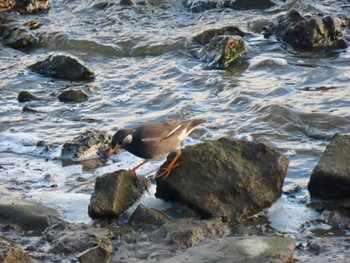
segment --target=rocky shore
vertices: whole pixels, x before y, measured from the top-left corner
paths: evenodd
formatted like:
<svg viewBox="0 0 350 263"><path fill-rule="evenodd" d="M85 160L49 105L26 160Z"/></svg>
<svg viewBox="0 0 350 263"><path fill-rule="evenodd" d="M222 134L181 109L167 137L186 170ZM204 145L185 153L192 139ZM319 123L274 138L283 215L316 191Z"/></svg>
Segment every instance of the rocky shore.
<svg viewBox="0 0 350 263"><path fill-rule="evenodd" d="M1 196L0 201L0 263L31 262L250 262L349 262L350 204L350 134L335 134L312 172L308 185L311 200L306 205L313 207L322 215L322 220L305 223L298 233L281 232L272 228L264 212L283 196L298 195L298 187L282 192L289 163L288 157L270 144L252 140L243 140L226 137L208 140L184 148L178 161L179 166L173 169L167 178L151 179L140 176L136 177L128 170L118 170L106 173L81 184L95 182L85 190L92 194L88 210L91 220L89 224L67 222L59 209L21 198ZM327 52L348 47L346 32L350 26L349 18L323 13L313 6L298 4L295 8L278 17L262 29L265 39L274 38L291 52ZM65 104L89 102L89 92L83 84L93 82L97 73L79 58L67 53L35 55L33 64L26 66L30 72L50 78L79 83L73 88L69 86L54 96L39 96L28 91L18 93L17 101L23 105L31 101L56 100ZM186 47L188 52L210 69L224 70L238 62L250 50L244 38L251 34L244 32L237 26L206 29L191 36ZM64 144L58 160L70 163L81 163L90 170L104 165L110 136L106 131L90 129ZM1 44L21 52L29 52L46 45L39 21L31 21L23 25L6 19L6 14L1 20L0 30ZM270 8L279 5L274 1L182 1L189 12L204 12L209 9L226 8L241 10ZM17 12L21 14L44 13L50 9L50 2L41 0L20 1L10 0L0 4L0 13ZM157 187L154 197L170 205L162 211L142 204L142 197L152 187ZM120 1L119 5L140 6L151 4L143 1ZM22 110L33 115L41 112L26 104ZM36 146L44 152L49 152L52 145L44 142ZM167 160L160 168L161 172L173 157L169 155Z"/></svg>
<svg viewBox="0 0 350 263"><path fill-rule="evenodd" d="M281 233L271 228L263 215L263 211L274 203L282 194L282 187L289 160L282 154L266 144L225 138L185 147L179 160L180 166L173 169L167 179L160 178L155 181L157 188L155 196L170 203L171 207L163 211L148 207L138 201L151 185L150 181L144 177L136 177L128 171L122 170L102 175L97 178L91 198L88 212L93 221L90 225L79 223L67 223L57 210L37 203L18 199L1 198L0 203L0 218L2 250L0 256L3 262L43 262L59 260L74 262L162 262L209 262L216 260L223 262L265 262L292 262L296 258L307 260L324 256L338 259L342 256L331 253L345 247L350 238L344 237L327 237L328 241L309 232L294 235ZM340 192L349 182L348 173L343 173L343 168L349 167L349 157L350 135L336 135L330 143L314 170L309 183L310 192L313 198L310 204L327 214L325 223L344 232L349 231L350 219L348 212L347 192ZM322 189L317 185L324 185L323 180L327 180L328 187ZM80 136L81 144L85 144L87 139ZM170 154L163 167L172 159ZM314 190L315 184L322 194Z"/></svg>

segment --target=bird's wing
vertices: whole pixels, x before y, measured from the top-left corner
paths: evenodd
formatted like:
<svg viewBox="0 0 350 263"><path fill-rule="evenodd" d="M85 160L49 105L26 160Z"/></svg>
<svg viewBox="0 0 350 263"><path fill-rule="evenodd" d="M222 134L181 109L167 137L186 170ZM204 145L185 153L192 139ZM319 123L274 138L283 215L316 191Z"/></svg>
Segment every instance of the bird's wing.
<svg viewBox="0 0 350 263"><path fill-rule="evenodd" d="M172 135L182 127L182 125L180 121L168 121L161 123L147 124L143 126L142 130L142 134L140 134L140 136L144 142L149 141L157 141L159 142L164 140L168 138Z"/></svg>

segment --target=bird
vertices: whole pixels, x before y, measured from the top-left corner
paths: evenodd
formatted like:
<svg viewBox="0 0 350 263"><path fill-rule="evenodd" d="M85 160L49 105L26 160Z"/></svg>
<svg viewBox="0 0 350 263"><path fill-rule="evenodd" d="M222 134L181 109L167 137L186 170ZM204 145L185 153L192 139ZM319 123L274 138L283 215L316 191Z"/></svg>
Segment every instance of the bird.
<svg viewBox="0 0 350 263"><path fill-rule="evenodd" d="M119 148L124 149L136 156L144 159L144 161L131 169L129 170L136 176L136 170L151 159L156 159L164 156L174 151L175 155L166 169L160 174L156 176L156 178L167 177L172 169L177 166L176 162L181 154L180 144L195 128L207 120L200 118L195 119L183 120L169 120L158 122L146 123L131 129L122 129L117 131L112 138L111 142L111 146L108 152L108 156L110 156Z"/></svg>

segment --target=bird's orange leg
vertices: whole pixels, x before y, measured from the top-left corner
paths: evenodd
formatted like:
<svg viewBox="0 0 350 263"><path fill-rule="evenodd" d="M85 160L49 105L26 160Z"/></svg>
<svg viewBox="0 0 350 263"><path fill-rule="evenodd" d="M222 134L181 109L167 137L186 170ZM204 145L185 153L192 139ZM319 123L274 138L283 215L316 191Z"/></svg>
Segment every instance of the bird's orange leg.
<svg viewBox="0 0 350 263"><path fill-rule="evenodd" d="M173 159L165 170L165 171L161 173L162 174L156 176L156 178L158 178L162 177L167 178L167 177L172 169L177 166L179 165L175 163L181 154L181 150L180 149L176 151L176 154Z"/></svg>
<svg viewBox="0 0 350 263"><path fill-rule="evenodd" d="M144 161L133 168L129 170L136 178L137 176L135 170L136 172L136 170L147 162L148 162L148 160L144 160Z"/></svg>

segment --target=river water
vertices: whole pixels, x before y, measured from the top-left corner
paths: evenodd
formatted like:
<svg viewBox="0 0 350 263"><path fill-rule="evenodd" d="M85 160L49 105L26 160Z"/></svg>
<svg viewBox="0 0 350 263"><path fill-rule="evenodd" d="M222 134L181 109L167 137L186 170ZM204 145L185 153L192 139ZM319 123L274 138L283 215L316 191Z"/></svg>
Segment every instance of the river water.
<svg viewBox="0 0 350 263"><path fill-rule="evenodd" d="M132 127L144 122L168 119L206 118L208 122L185 141L184 145L225 136L265 142L275 147L288 156L290 163L283 190L300 188L293 200L284 194L266 213L272 226L281 232L296 233L304 222L322 217L316 211L306 205L309 200L307 185L311 173L332 136L336 133L350 132L350 49L338 50L325 53L295 51L274 38L266 39L261 34L262 28L294 6L309 5L327 13L350 17L350 6L348 1L276 1L277 5L268 9L235 10L231 9L214 9L196 13L190 11L179 1L143 1L131 6L124 6L112 1L85 0L67 1L52 1L49 13L33 15L6 14L21 24L35 19L43 25L36 30L42 37L41 45L31 51L23 52L4 46L0 46L0 195L34 200L57 207L67 220L73 222L90 222L87 209L93 184L84 189L64 186L82 179L90 179L109 171L131 167L141 160L127 153L113 156L97 168L88 168L79 163L67 165L59 159L63 144L91 127L107 131L112 135L119 127ZM233 25L252 35L244 37L248 49L232 66L223 70L211 69L194 55L202 47L192 41L192 37L205 30L223 27ZM97 75L93 82L74 82L44 77L30 71L27 66L53 53L64 53L73 55L84 61ZM80 87L90 96L86 102L72 104L60 102L56 96L68 87ZM167 204L153 197L154 187L141 201L157 209ZM23 103L17 101L18 93L24 90L44 99ZM138 173L147 176L155 173L161 161L147 163ZM40 140L51 146L51 151L45 151L36 145ZM40 112L34 113L21 111L26 104ZM57 185L59 190L50 191L50 185ZM349 31L346 37L350 40Z"/></svg>

